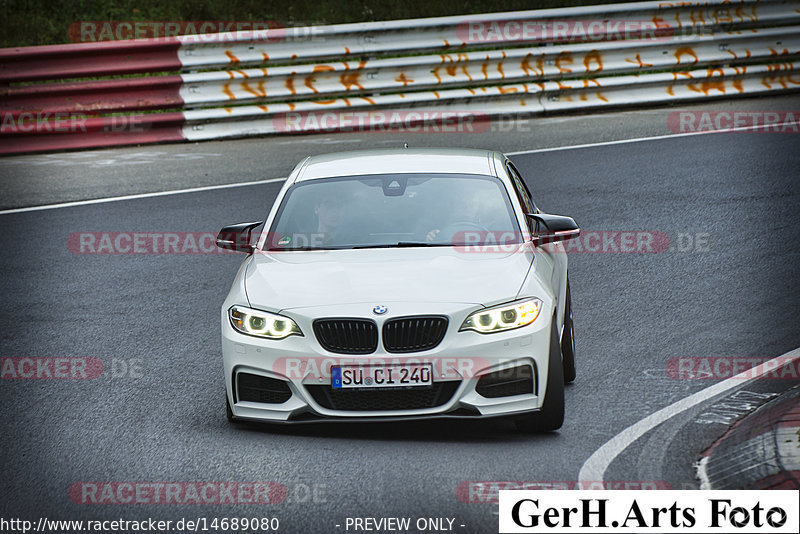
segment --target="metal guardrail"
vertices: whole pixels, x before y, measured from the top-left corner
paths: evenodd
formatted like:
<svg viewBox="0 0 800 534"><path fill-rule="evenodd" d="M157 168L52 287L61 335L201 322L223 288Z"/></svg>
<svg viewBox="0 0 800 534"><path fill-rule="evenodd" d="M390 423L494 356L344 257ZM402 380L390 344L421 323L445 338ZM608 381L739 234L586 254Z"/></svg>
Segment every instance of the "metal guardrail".
<svg viewBox="0 0 800 534"><path fill-rule="evenodd" d="M441 113L484 119L499 115L516 115L800 90L800 0L735 1L711 0L702 2L649 2L466 16L200 35L156 39L0 49L0 84L6 84L1 105L0 154L155 142L195 140L266 134L342 130L403 125L441 119ZM141 72L149 76L128 77Z"/></svg>

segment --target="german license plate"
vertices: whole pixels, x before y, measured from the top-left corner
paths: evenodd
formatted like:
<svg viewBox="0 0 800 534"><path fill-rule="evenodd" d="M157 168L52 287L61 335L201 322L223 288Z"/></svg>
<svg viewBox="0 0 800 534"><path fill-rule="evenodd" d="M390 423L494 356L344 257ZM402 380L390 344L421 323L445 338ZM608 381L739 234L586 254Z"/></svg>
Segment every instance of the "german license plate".
<svg viewBox="0 0 800 534"><path fill-rule="evenodd" d="M365 388L432 386L432 364L401 364L396 365L363 366L355 365L333 366L331 371L333 389Z"/></svg>

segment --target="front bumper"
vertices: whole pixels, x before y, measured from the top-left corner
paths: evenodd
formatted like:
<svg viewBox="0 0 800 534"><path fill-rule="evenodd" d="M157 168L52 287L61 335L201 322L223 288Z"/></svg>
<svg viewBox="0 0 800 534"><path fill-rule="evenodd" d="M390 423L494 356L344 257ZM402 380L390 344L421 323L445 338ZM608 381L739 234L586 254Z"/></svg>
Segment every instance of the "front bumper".
<svg viewBox="0 0 800 534"><path fill-rule="evenodd" d="M356 309L318 310L288 310L281 313L294 319L304 334L277 341L258 338L239 333L229 324L226 307L222 311L222 350L228 399L234 418L275 422L305 422L325 420L376 421L436 418L485 418L536 411L542 406L547 375L552 311L545 307L535 322L528 326L506 332L487 334L457 330L474 307L466 309L463 304L450 306L388 303L393 315L379 318L363 315L363 305ZM385 351L380 339L376 352L366 355L335 354L324 349L316 339L311 325L314 318L339 316L356 317L358 313L377 322L379 330L383 322L398 316L436 314L449 316L449 322L443 341L432 350L394 355ZM330 369L332 365L394 364L393 363L432 363L434 387L423 393L419 387L384 390L396 403L386 397L375 403L382 395L381 391L345 390L332 391ZM485 387L475 388L487 374L509 369L528 369L531 383L527 393L487 396ZM257 402L241 399L239 377L250 374L249 381L262 377L283 381L288 388L287 399L266 397L271 402ZM342 395L350 395L344 403Z"/></svg>

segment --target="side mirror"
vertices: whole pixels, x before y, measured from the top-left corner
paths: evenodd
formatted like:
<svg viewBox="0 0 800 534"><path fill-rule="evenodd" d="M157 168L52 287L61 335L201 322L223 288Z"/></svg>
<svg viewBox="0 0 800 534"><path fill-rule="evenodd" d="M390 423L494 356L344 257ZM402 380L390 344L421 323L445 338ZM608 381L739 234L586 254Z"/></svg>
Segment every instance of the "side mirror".
<svg viewBox="0 0 800 534"><path fill-rule="evenodd" d="M573 219L569 217L542 213L535 214L527 214L528 217L540 223L540 231L533 239L534 244L537 246L544 244L557 242L570 239L576 237L580 234L580 229Z"/></svg>
<svg viewBox="0 0 800 534"><path fill-rule="evenodd" d="M240 252L252 253L255 249L255 245L250 243L252 230L263 223L265 221L254 221L256 222L242 223L225 226L220 231L216 239L216 243L217 247L224 249Z"/></svg>

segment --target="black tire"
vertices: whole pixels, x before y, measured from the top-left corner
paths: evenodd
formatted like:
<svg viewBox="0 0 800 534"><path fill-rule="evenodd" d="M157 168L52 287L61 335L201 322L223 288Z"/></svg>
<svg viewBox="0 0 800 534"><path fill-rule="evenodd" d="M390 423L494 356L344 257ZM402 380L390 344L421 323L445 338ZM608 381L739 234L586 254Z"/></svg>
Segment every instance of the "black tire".
<svg viewBox="0 0 800 534"><path fill-rule="evenodd" d="M574 328L569 280L567 278L566 293L566 300L564 316L564 325L561 338L561 350L563 366L563 375L565 383L571 383L576 379L575 356L574 333Z"/></svg>
<svg viewBox="0 0 800 534"><path fill-rule="evenodd" d="M231 422L235 421L230 404L228 396L226 391L225 399L226 397L226 416L228 421Z"/></svg>
<svg viewBox="0 0 800 534"><path fill-rule="evenodd" d="M545 391L545 397L541 410L521 415L515 422L518 430L525 433L544 432L556 430L562 426L564 419L564 384L561 351L554 317L551 333L548 367L548 374Z"/></svg>

